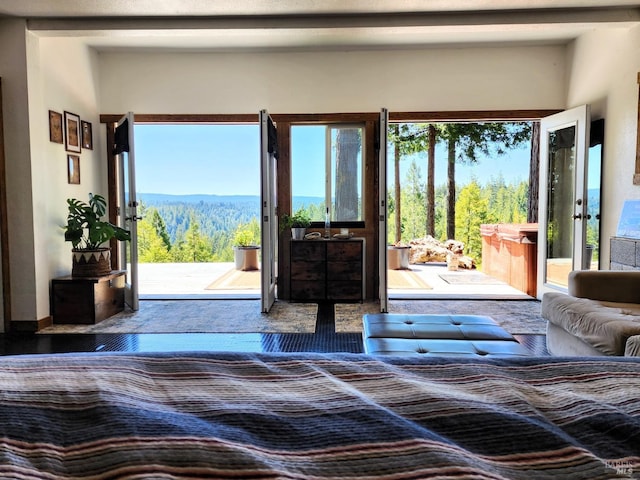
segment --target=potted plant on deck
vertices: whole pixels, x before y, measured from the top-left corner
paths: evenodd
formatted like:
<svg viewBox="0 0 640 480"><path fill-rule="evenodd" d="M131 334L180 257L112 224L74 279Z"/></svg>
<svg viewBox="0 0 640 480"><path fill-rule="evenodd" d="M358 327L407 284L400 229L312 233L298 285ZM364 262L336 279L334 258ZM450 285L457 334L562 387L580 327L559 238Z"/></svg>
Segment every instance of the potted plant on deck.
<svg viewBox="0 0 640 480"><path fill-rule="evenodd" d="M65 241L71 242L73 247L72 251L73 257L72 276L85 277L108 275L111 271L111 263L110 248L102 245L114 238L121 241L130 240L130 232L109 222L101 219L106 214L107 204L105 198L99 195L89 194L89 203L73 198L67 199L68 209L67 223L64 229Z"/></svg>
<svg viewBox="0 0 640 480"><path fill-rule="evenodd" d="M259 246L254 244L254 234L249 225L239 225L234 234L233 244L235 267L237 270L246 271L259 270L258 255Z"/></svg>
<svg viewBox="0 0 640 480"><path fill-rule="evenodd" d="M312 224L308 213L304 210L300 209L292 215L284 214L281 218L281 228L291 228L292 236L294 240L303 240L307 229Z"/></svg>

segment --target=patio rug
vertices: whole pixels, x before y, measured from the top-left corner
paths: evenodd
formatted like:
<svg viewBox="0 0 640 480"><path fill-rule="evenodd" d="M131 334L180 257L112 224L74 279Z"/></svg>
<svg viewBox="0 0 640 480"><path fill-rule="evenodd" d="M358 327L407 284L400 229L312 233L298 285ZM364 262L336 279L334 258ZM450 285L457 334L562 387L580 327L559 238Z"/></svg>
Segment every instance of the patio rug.
<svg viewBox="0 0 640 480"><path fill-rule="evenodd" d="M218 290L241 289L260 289L261 274L260 270L243 271L234 269L230 270L214 281L206 287L206 290Z"/></svg>
<svg viewBox="0 0 640 480"><path fill-rule="evenodd" d="M506 283L504 282L485 274L478 272L468 272L460 271L456 273L439 274L440 278L450 284L456 285L473 284L478 285L482 284L489 285L493 284L498 285L502 285Z"/></svg>
<svg viewBox="0 0 640 480"><path fill-rule="evenodd" d="M418 289L425 290L432 289L432 287L424 281L420 275L413 271L409 270L388 270L388 275L387 280L389 289Z"/></svg>
<svg viewBox="0 0 640 480"><path fill-rule="evenodd" d="M125 311L117 314L95 325L53 325L37 332L43 334L66 333L90 333L94 334L105 333L314 333L317 315L317 303L299 303L291 304L277 300L268 314L262 314L260 301L252 300L203 300L187 301L183 300L161 301L140 301L140 308L137 312Z"/></svg>
<svg viewBox="0 0 640 480"><path fill-rule="evenodd" d="M389 303L389 313L424 314L470 314L485 315L492 318L511 334L546 334L546 322L540 315L540 302L536 300L410 300L402 301L392 299ZM362 316L366 313L379 313L379 302L367 302L360 304L335 304L335 318L336 332L362 332Z"/></svg>

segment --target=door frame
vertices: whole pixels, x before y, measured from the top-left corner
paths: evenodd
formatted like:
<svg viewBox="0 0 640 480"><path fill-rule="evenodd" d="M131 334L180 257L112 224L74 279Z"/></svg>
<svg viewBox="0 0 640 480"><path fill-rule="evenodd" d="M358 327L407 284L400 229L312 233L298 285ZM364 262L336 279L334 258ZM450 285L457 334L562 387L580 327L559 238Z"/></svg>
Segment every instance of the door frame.
<svg viewBox="0 0 640 480"><path fill-rule="evenodd" d="M364 122L366 126L367 142L367 150L372 155L376 152L375 139L380 113L368 113L316 114L271 114L272 118L278 125L279 174L277 194L278 214L290 208L290 187L289 183L290 165L289 141L291 124L306 122ZM559 109L533 109L529 110L485 110L389 112L389 122L398 122L490 121L494 120L513 121L537 121L544 117L560 112ZM372 187L368 201L373 208L367 211L363 233L368 243L373 241L377 248L367 249L367 292L378 292L378 285L374 284L379 275L379 261L377 249L378 212L377 202L373 200L378 191L377 160L367 166L366 180ZM152 114L136 113L135 120L139 123L259 123L258 114ZM285 277L281 275L289 269L288 253L289 243L281 233L278 245L278 298L288 298L289 288L281 283ZM111 221L116 221L115 214L117 208L115 161L112 152L107 151L108 171L109 214ZM112 144L114 125L121 115L115 114L101 114L100 122L106 124L107 145ZM120 268L118 263L119 259L112 258L114 269Z"/></svg>
<svg viewBox="0 0 640 480"><path fill-rule="evenodd" d="M2 296L3 304L2 309L3 319L3 332L9 332L11 329L11 291L9 255L8 228L7 222L8 216L6 190L6 164L4 142L4 136L2 82L2 78L0 76L0 257L2 281Z"/></svg>

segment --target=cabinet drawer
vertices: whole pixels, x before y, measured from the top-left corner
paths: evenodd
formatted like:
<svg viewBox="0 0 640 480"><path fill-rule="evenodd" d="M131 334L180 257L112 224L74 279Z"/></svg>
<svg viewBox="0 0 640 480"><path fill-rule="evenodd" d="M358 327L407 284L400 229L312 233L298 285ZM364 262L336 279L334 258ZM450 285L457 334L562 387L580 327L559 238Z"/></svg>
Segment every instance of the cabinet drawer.
<svg viewBox="0 0 640 480"><path fill-rule="evenodd" d="M333 281L328 283L327 292L327 298L331 300L362 300L362 282L344 281Z"/></svg>
<svg viewBox="0 0 640 480"><path fill-rule="evenodd" d="M297 261L307 261L311 260L316 261L324 261L326 252L324 243L311 241L298 241L291 243L291 258L292 262Z"/></svg>
<svg viewBox="0 0 640 480"><path fill-rule="evenodd" d="M291 286L291 298L297 300L309 300L324 299L326 296L325 285L324 281L320 282L314 281L292 281Z"/></svg>
<svg viewBox="0 0 640 480"><path fill-rule="evenodd" d="M361 260L362 252L362 243L357 241L334 241L336 242L327 244L327 258L331 261L357 261Z"/></svg>
<svg viewBox="0 0 640 480"><path fill-rule="evenodd" d="M321 261L300 261L293 263L292 261L290 275L292 281L297 280L319 281L324 282L325 280L325 262Z"/></svg>
<svg viewBox="0 0 640 480"><path fill-rule="evenodd" d="M348 262L341 262L334 261L328 262L327 269L327 276L330 281L339 280L355 280L353 281L362 280L362 265L360 261Z"/></svg>

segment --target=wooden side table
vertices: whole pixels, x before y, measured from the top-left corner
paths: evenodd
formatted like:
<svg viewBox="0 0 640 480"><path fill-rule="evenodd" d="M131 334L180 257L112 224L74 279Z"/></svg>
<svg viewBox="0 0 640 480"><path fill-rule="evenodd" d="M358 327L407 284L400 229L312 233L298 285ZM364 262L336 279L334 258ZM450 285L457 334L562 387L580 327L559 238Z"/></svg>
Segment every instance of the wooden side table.
<svg viewBox="0 0 640 480"><path fill-rule="evenodd" d="M51 287L51 313L54 324L95 324L123 310L124 304L125 271L114 271L108 275L97 277L80 277L66 276L53 279Z"/></svg>

